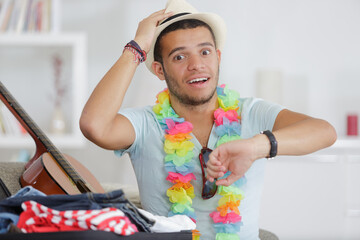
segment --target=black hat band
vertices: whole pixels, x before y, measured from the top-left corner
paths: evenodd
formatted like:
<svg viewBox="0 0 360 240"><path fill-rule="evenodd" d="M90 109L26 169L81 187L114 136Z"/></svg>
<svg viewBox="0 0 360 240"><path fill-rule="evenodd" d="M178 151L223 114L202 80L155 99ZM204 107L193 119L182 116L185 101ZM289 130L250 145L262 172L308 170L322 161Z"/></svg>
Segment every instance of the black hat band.
<svg viewBox="0 0 360 240"><path fill-rule="evenodd" d="M184 13L179 13L172 16L163 21L160 25L161 25L175 18L185 15L190 14L191 13L186 12Z"/></svg>

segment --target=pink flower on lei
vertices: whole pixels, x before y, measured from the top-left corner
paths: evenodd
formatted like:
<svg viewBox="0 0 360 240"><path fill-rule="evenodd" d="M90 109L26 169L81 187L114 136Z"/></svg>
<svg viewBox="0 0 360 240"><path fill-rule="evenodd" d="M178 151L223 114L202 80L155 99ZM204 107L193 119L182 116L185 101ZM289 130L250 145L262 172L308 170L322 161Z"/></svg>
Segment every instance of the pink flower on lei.
<svg viewBox="0 0 360 240"><path fill-rule="evenodd" d="M165 130L167 134L174 135L181 133L189 133L192 131L193 127L191 123L186 121L187 122L180 123L176 123L171 119L166 119L166 123L168 127L168 130Z"/></svg>
<svg viewBox="0 0 360 240"><path fill-rule="evenodd" d="M209 216L213 219L214 223L221 223L226 224L240 222L241 220L241 216L233 212L230 212L223 217L220 214L220 212L215 211L209 214Z"/></svg>
<svg viewBox="0 0 360 240"><path fill-rule="evenodd" d="M222 125L223 123L223 119L224 117L228 119L230 123L233 122L238 121L238 115L236 111L234 110L229 110L225 112L223 109L219 108L214 112L215 122L216 126Z"/></svg>
<svg viewBox="0 0 360 240"><path fill-rule="evenodd" d="M191 181L192 180L196 180L196 178L194 174L192 173L190 173L186 175L185 176L179 173L169 172L169 173L166 179L167 180L173 183L179 182L179 181L183 183L187 183Z"/></svg>

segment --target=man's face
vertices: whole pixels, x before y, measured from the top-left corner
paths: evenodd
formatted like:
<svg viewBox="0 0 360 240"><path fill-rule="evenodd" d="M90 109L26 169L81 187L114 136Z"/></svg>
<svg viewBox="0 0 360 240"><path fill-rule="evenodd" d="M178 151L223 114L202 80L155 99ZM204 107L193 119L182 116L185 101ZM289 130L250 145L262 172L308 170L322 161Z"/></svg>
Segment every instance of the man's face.
<svg viewBox="0 0 360 240"><path fill-rule="evenodd" d="M215 49L215 43L209 30L205 27L199 27L192 29L182 29L171 32L161 38L163 63L162 68L163 73L161 77L165 79L169 89L171 96L177 98L178 101L184 104L195 106L203 104L209 101L213 98L216 91L216 87L218 83L219 73L220 51Z"/></svg>

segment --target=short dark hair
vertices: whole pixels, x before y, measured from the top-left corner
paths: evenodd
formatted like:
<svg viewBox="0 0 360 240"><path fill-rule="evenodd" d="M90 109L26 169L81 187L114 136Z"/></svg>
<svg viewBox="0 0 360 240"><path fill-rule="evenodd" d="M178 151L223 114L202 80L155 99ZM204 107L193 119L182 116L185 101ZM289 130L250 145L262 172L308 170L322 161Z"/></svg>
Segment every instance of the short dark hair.
<svg viewBox="0 0 360 240"><path fill-rule="evenodd" d="M175 31L179 29L193 29L199 27L206 27L210 32L214 41L216 47L215 35L214 34L210 26L206 23L200 20L194 19L184 19L186 20L181 20L173 23L166 27L159 35L156 41L154 48L154 60L163 63L163 61L161 53L162 52L161 39L168 33Z"/></svg>

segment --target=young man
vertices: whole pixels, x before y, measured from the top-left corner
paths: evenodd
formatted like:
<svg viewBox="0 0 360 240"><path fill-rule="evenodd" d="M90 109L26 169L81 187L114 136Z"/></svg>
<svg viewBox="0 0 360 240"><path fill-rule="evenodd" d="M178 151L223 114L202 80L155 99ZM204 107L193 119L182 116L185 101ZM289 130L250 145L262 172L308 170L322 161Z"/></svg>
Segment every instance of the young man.
<svg viewBox="0 0 360 240"><path fill-rule="evenodd" d="M89 99L83 111L80 121L81 130L88 139L103 148L115 150L119 156L128 151L137 177L142 205L144 209L158 215L186 214L195 221L203 239L258 239L258 212L266 158L278 155L300 155L310 153L333 144L336 139L335 129L325 121L290 111L276 104L269 103L260 99L240 98L235 91L219 86L219 68L225 33L225 25L219 16L209 13L199 13L191 6L183 0L169 0L166 9L154 13L140 22L133 42L129 43L121 56L99 83ZM148 106L141 109L127 109L119 111L122 101L139 63L147 52L146 66L161 80L166 80L168 90L159 93L157 104L152 107Z"/></svg>

